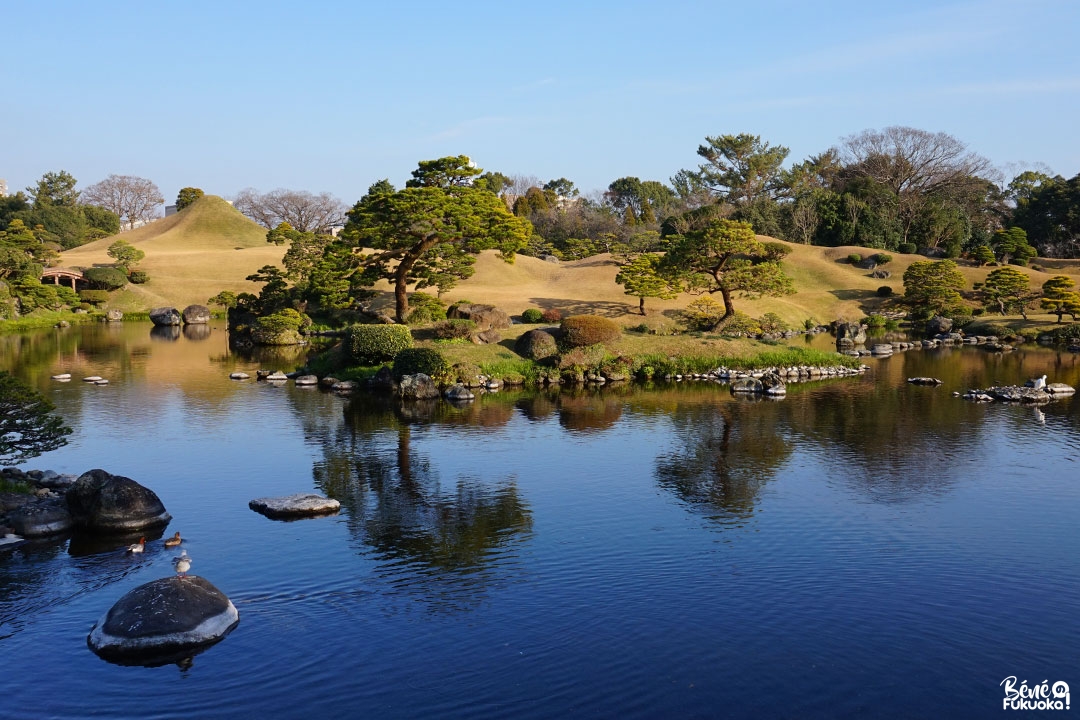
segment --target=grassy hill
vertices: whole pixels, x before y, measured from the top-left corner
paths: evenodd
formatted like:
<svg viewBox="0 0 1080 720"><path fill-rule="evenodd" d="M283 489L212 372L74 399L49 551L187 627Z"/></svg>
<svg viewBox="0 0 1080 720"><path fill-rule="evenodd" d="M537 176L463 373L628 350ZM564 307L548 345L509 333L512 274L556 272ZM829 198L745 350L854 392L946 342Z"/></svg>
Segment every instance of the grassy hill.
<svg viewBox="0 0 1080 720"><path fill-rule="evenodd" d="M248 219L219 197L206 196L182 212L146 226L63 253L62 264L68 267L112 263L105 250L118 236L147 253L138 268L147 271L151 280L142 286L132 285L115 294L111 306L129 311L206 302L208 298L222 290L257 292L258 287L244 278L265 264L280 264L285 248L265 242L265 229ZM636 299L626 295L614 281L618 268L609 255L600 255L577 261L554 263L519 255L513 264L504 263L494 250L478 257L475 275L444 296L444 301L465 300L494 304L514 315L530 307L557 308L565 314L592 313L612 317L628 325L641 322ZM801 326L808 317L823 323L838 319L857 319L885 306L875 292L882 284L892 287L896 296L903 293L902 275L909 265L923 256L892 253L894 260L883 268L893 273L889 279L878 279L846 261L849 254L873 255L877 250L855 247L828 248L786 243L792 252L784 261L785 270L794 280L798 293L782 298L736 299L736 308L755 317L774 311L791 325ZM1069 274L1080 286L1080 260L1039 260L1035 263L1046 270L1017 268L1029 276L1034 290L1054 274ZM686 294L672 300L646 299L646 309L654 320L684 307L695 298ZM970 286L983 280L993 268L960 267ZM393 303L388 284L380 283L376 307L392 309ZM1049 323L1054 317L1036 314L1033 318Z"/></svg>
<svg viewBox="0 0 1080 720"><path fill-rule="evenodd" d="M257 292L257 286L243 278L267 264L280 264L285 248L266 243L266 229L252 221L218 196L205 196L181 212L120 235L109 237L62 253L61 266L86 268L112 262L106 251L116 239L122 239L145 252L145 258L137 267L149 275L149 281L142 285L130 285L113 295L109 305L127 311L148 310L153 307L172 306L181 309L191 304L205 304L208 298L223 290L238 292Z"/></svg>

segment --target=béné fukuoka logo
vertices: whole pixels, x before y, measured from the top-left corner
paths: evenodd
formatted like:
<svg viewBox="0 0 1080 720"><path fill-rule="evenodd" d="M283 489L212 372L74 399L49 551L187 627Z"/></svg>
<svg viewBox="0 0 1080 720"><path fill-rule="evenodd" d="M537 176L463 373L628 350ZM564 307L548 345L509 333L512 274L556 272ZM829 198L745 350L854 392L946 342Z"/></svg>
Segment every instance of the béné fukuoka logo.
<svg viewBox="0 0 1080 720"><path fill-rule="evenodd" d="M1016 676L1009 676L1000 683L1006 693L1003 702L1003 710L1070 710L1070 687L1065 681L1058 681L1051 684L1046 680L1029 686L1027 680L1022 680L1018 686Z"/></svg>

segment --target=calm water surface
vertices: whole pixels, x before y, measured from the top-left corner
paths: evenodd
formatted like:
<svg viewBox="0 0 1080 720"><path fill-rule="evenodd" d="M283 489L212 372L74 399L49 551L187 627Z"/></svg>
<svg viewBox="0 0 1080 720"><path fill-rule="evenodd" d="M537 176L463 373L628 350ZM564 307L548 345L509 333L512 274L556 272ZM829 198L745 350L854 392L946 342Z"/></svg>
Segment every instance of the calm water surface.
<svg viewBox="0 0 1080 720"><path fill-rule="evenodd" d="M704 383L549 393L496 393L459 409L442 404L401 406L364 395L349 400L316 391L227 380L232 370L293 369L295 356L245 358L230 354L220 327L205 337L152 335L148 325L124 324L0 337L2 365L46 392L75 431L68 446L24 465L77 474L96 467L134 478L161 496L200 574L225 591L239 608L241 622L226 639L181 666L121 667L98 659L85 645L90 627L125 591L171 573L170 552L156 538L140 558L122 553L126 539L103 545L72 537L43 542L0 556L0 718L376 717L380 718L979 717L1001 714L1002 679L1065 680L1080 694L1080 400L1066 400L1038 409L965 403L950 392L1041 375L1080 387L1080 359L1036 347L1000 357L974 349L911 352L871 362L867 377L791 386L784 401L737 400L722 386ZM339 516L291 522L273 522L247 509L250 498L316 490L342 500ZM49 381L58 372L108 377L108 387ZM905 384L915 374L944 379L939 389Z"/></svg>

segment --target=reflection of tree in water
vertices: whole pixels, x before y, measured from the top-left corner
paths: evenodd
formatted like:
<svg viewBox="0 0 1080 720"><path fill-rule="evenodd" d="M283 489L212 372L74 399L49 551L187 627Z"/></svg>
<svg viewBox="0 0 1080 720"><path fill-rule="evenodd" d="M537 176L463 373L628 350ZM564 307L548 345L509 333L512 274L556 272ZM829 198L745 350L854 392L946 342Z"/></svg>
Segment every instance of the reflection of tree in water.
<svg viewBox="0 0 1080 720"><path fill-rule="evenodd" d="M557 397L560 425L567 430L579 432L601 431L613 427L622 415L624 404L623 393L617 389L599 388L576 388L563 390Z"/></svg>
<svg viewBox="0 0 1080 720"><path fill-rule="evenodd" d="M316 482L323 491L340 501L349 515L349 526L357 537L386 557L419 564L438 572L421 574L424 578L445 583L465 583L462 591L474 592L478 584L492 579L490 564L509 545L531 529L531 515L512 479L493 484L474 477L459 477L452 488L444 487L430 458L414 449L414 434L422 432L427 440L426 427L461 423L463 411L474 420L501 417L504 413L482 412L480 408L454 408L445 403L403 404L395 399L365 394L355 397L346 408L344 422L325 440L324 461L315 468ZM448 442L439 450L449 454L461 449ZM512 413L514 404L501 403Z"/></svg>
<svg viewBox="0 0 1080 720"><path fill-rule="evenodd" d="M719 520L740 521L751 515L761 490L791 454L793 446L779 422L780 403L725 402L720 404L691 404L677 406L670 414L679 448L656 459L656 476L661 486L676 493L684 501L720 511Z"/></svg>

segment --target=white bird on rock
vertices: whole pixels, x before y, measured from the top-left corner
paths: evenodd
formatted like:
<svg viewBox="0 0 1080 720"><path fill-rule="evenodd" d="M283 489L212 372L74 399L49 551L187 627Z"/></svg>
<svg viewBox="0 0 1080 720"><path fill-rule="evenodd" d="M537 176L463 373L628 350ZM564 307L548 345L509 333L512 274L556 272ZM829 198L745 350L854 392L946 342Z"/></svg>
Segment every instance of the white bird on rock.
<svg viewBox="0 0 1080 720"><path fill-rule="evenodd" d="M180 556L174 558L173 563L179 577L185 577L192 564L192 560L188 555L186 550L183 550Z"/></svg>
<svg viewBox="0 0 1080 720"><path fill-rule="evenodd" d="M1045 389L1047 376L1044 375L1040 377L1032 379L1026 382L1025 385L1027 387L1033 388L1037 390Z"/></svg>

